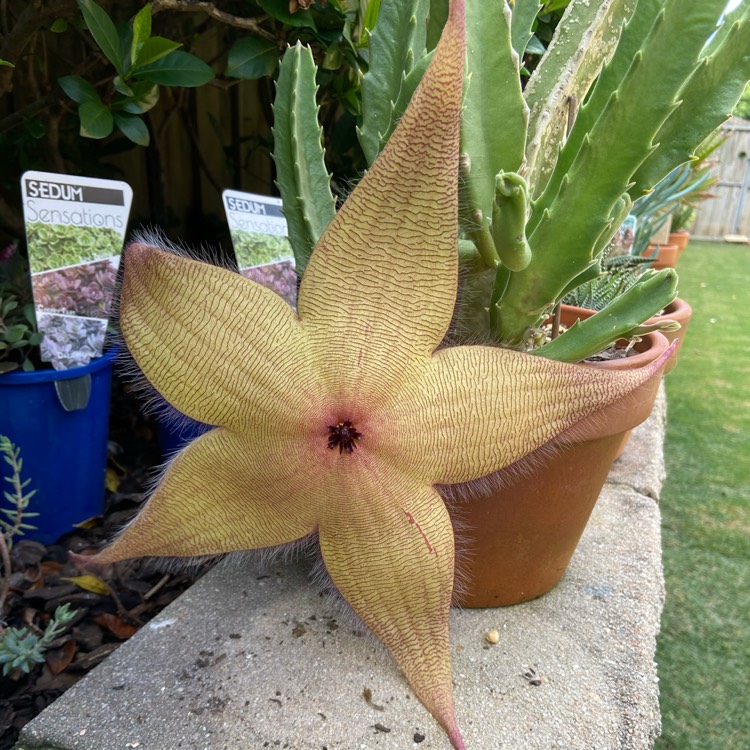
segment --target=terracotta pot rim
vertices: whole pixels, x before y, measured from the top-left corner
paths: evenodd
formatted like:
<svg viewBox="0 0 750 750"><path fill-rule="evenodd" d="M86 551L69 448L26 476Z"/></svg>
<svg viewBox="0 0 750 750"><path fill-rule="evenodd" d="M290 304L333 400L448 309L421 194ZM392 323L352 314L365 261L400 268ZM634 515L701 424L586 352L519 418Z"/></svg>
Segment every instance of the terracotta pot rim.
<svg viewBox="0 0 750 750"><path fill-rule="evenodd" d="M635 344L635 348L638 353L625 358L599 362L592 362L586 361L578 364L606 369L624 370L635 369L648 365L664 353L671 343L659 330L641 336L641 341ZM590 317L597 311L565 304L561 307L572 315L578 315L583 319Z"/></svg>
<svg viewBox="0 0 750 750"><path fill-rule="evenodd" d="M685 300L678 297L666 307L664 313L661 315L654 316L648 320L650 322L660 322L672 318L689 317L692 313L692 306Z"/></svg>
<svg viewBox="0 0 750 750"><path fill-rule="evenodd" d="M668 252L672 252L676 251L680 248L677 244L669 242L663 243L654 243L648 245L648 249L658 249L660 253L662 250L666 250Z"/></svg>

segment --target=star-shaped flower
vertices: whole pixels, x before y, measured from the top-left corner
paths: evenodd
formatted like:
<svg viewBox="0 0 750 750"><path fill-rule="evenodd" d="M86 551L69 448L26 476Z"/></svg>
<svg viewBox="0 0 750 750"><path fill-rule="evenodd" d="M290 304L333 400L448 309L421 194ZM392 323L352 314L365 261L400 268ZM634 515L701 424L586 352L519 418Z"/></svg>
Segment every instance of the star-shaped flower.
<svg viewBox="0 0 750 750"><path fill-rule="evenodd" d="M319 240L302 280L297 314L275 293L234 273L141 244L132 245L126 253L120 322L126 343L150 383L180 412L216 427L177 455L139 516L92 561L102 564L139 556L195 556L282 545L317 533L324 564L342 595L395 658L418 697L444 727L456 749L465 748L454 717L448 625L454 574L454 535L448 512L434 485L466 482L502 469L656 374L656 369L638 373L597 371L485 345L438 349L450 324L457 293L457 196L459 129L465 48L462 0L455 0L438 51L418 91L388 145Z"/></svg>

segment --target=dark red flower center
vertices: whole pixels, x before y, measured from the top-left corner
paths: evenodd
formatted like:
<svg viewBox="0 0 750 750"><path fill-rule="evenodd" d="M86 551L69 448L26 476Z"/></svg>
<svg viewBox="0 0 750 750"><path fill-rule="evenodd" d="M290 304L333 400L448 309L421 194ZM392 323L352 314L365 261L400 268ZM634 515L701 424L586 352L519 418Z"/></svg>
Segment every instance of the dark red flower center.
<svg viewBox="0 0 750 750"><path fill-rule="evenodd" d="M333 450L338 446L340 453L344 453L351 454L357 446L355 441L360 440L364 437L354 426L350 420L336 422L338 424L328 426L328 447Z"/></svg>

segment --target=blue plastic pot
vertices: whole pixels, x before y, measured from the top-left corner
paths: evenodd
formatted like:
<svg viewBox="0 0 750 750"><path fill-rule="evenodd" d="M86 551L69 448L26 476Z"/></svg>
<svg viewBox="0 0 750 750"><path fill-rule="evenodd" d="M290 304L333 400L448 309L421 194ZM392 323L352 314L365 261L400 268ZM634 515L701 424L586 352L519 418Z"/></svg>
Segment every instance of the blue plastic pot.
<svg viewBox="0 0 750 750"><path fill-rule="evenodd" d="M102 512L104 499L112 364L116 351L112 350L85 366L59 371L14 372L0 376L0 432L20 448L23 463L22 478L31 480L25 491L36 490L27 510L41 514L28 521L38 528L26 532L25 537L49 544L84 520ZM0 477L10 477L10 467L3 461L0 466ZM11 486L3 479L0 483L5 491Z"/></svg>

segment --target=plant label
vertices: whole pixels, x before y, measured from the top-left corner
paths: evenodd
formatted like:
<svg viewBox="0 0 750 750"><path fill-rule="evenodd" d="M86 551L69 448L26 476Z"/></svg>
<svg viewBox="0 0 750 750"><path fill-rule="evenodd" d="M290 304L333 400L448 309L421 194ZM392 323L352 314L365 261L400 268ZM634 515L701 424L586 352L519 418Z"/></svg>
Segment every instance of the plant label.
<svg viewBox="0 0 750 750"><path fill-rule="evenodd" d="M610 255L612 257L632 254L632 249L636 235L638 220L636 216L630 214L625 219L623 223L617 231L612 239L613 246Z"/></svg>
<svg viewBox="0 0 750 750"><path fill-rule="evenodd" d="M287 223L281 211L282 199L230 190L225 190L222 195L238 267L242 275L275 291L294 307L296 303L297 283L292 249L288 239Z"/></svg>
<svg viewBox="0 0 750 750"><path fill-rule="evenodd" d="M126 182L32 171L27 171L21 178L23 205L33 292L38 328L44 334L40 356L58 370L84 365L102 354L119 263L132 200L132 190Z"/></svg>

